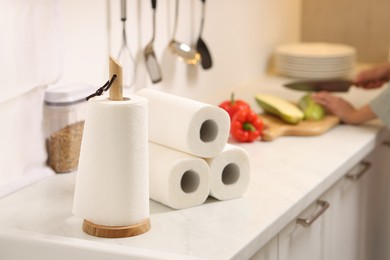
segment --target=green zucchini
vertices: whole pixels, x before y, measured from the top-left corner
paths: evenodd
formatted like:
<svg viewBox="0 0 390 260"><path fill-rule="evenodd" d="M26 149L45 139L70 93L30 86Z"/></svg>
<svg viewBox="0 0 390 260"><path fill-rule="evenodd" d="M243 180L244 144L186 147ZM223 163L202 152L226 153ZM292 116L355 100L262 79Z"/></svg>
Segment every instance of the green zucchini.
<svg viewBox="0 0 390 260"><path fill-rule="evenodd" d="M278 117L284 121L290 124L297 124L304 119L304 114L297 106L290 102L282 98L276 96L264 94L257 94L255 97L257 103L264 111L274 115Z"/></svg>

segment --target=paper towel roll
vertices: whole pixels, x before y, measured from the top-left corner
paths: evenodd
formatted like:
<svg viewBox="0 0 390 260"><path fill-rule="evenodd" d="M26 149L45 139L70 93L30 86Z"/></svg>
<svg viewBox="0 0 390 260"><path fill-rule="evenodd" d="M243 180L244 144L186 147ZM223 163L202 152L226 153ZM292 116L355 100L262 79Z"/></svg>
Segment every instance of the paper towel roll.
<svg viewBox="0 0 390 260"><path fill-rule="evenodd" d="M175 209L180 209L192 207L199 205L205 202L210 192L210 173L208 165L203 159L157 144L149 142L150 160L150 198L163 204Z"/></svg>
<svg viewBox="0 0 390 260"><path fill-rule="evenodd" d="M149 208L148 147L147 100L137 96L131 96L123 101L112 101L105 97L98 97L91 99L88 103L76 182L73 213L78 216L96 224L108 226L131 226L149 218Z"/></svg>
<svg viewBox="0 0 390 260"><path fill-rule="evenodd" d="M210 186L210 195L215 198L221 200L233 199L241 196L245 193L250 181L250 166L249 157L246 151L240 147L229 144L228 143L222 153L213 158L206 159L207 162L210 168L211 175Z"/></svg>
<svg viewBox="0 0 390 260"><path fill-rule="evenodd" d="M149 89L142 89L136 94L146 97L149 102L149 140L193 155L206 158L213 157L220 153L223 149L229 136L230 124L229 114L221 108L193 100Z"/></svg>

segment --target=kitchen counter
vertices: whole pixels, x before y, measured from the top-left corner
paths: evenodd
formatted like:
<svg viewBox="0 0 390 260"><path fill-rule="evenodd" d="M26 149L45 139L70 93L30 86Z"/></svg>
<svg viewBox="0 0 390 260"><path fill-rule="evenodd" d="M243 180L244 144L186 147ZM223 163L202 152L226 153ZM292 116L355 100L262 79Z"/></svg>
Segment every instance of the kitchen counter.
<svg viewBox="0 0 390 260"><path fill-rule="evenodd" d="M243 197L227 201L220 201L210 198L201 206L180 210L174 210L152 201L150 207L152 229L141 236L119 239L106 239L89 236L81 231L82 219L73 216L71 211L72 207L76 173L51 176L24 189L0 199L0 259L13 255L13 259L34 254L46 243L51 246L44 248L57 248L58 259L68 259L79 251L84 257L90 252L97 252L96 256L116 255L120 259L128 254L138 258L191 259L244 259L251 256L277 234L285 226L329 188L382 141L388 132L384 126L376 120L364 125L354 126L341 124L320 136L310 137L280 137L271 142L259 142L239 145L249 152L251 163L251 184ZM254 81L209 97L206 101L215 105L229 97L231 91L235 91L236 97L250 101L255 109L253 97L257 93L264 92L276 94L294 101L304 93L285 89L280 86L285 80L271 77ZM351 89L348 93L342 94L356 105L362 105L380 92ZM19 250L10 248L12 243L27 244Z"/></svg>

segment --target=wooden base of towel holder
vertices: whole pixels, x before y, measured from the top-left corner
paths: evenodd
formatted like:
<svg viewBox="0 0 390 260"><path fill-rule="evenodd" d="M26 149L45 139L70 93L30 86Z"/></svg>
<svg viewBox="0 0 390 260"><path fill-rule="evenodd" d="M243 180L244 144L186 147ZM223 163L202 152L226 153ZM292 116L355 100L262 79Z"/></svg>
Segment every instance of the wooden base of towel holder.
<svg viewBox="0 0 390 260"><path fill-rule="evenodd" d="M91 222L87 220L84 220L82 230L86 233L93 236L107 238L122 238L140 235L148 231L151 227L150 221L151 220L147 219L142 222L134 225L128 226L108 226L96 224Z"/></svg>

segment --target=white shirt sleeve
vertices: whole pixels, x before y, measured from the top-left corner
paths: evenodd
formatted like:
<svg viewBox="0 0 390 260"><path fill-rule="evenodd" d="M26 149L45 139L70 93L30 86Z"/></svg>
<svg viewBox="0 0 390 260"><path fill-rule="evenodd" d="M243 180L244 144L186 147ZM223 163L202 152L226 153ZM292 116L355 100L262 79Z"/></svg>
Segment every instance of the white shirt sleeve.
<svg viewBox="0 0 390 260"><path fill-rule="evenodd" d="M388 127L390 127L390 85L388 85L384 91L378 96L369 103L369 105L372 110L381 121Z"/></svg>

